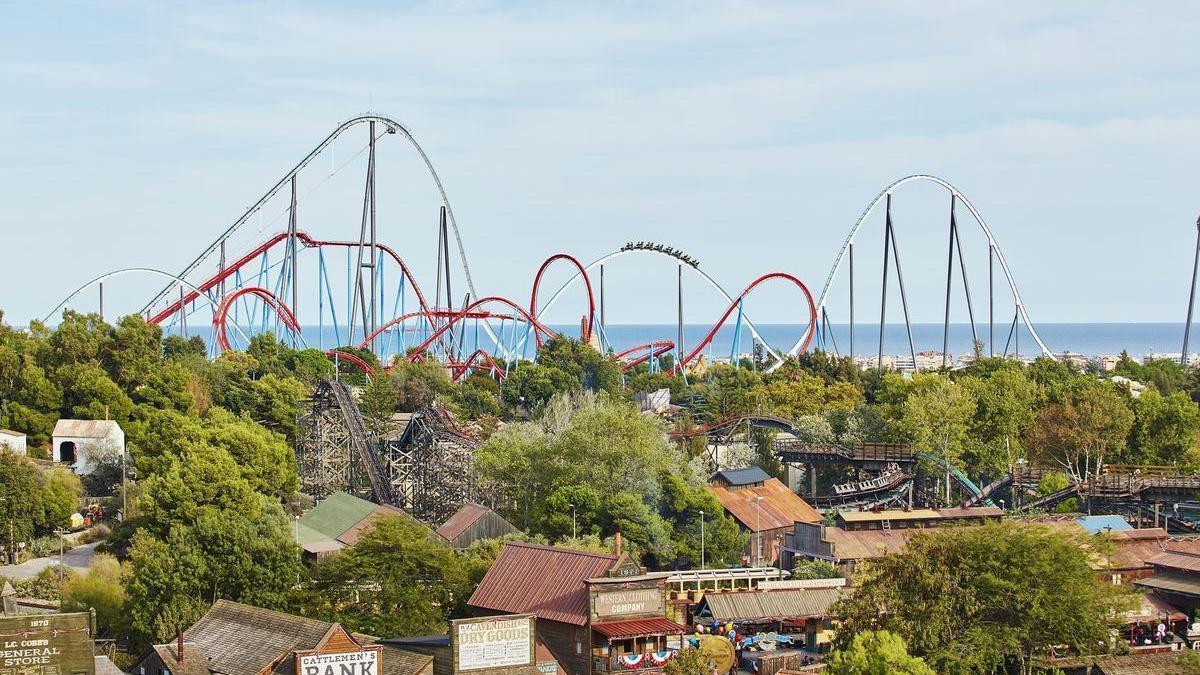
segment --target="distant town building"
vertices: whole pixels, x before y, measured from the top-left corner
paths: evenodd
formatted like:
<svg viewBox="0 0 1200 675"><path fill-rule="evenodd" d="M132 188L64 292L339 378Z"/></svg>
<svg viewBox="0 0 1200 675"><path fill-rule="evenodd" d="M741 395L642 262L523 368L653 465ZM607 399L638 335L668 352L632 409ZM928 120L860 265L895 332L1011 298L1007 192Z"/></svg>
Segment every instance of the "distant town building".
<svg viewBox="0 0 1200 675"><path fill-rule="evenodd" d="M123 461L125 450L125 434L117 422L110 420L91 420L59 419L52 432L52 452L51 459L55 462L67 465L77 474L84 475L92 473L105 456L111 454L114 460Z"/></svg>
<svg viewBox="0 0 1200 675"><path fill-rule="evenodd" d="M437 534L447 541L454 550L463 550L469 548L476 540L497 538L520 532L517 527L487 507L473 503L466 503L437 529Z"/></svg>
<svg viewBox="0 0 1200 675"><path fill-rule="evenodd" d="M143 654L130 672L140 675L343 675L348 667L354 675L433 675L433 657L381 643L374 637L349 631L339 624L292 615L225 600L219 598L204 616L171 643L154 645Z"/></svg>
<svg viewBox="0 0 1200 675"><path fill-rule="evenodd" d="M1081 369L1086 369L1088 365L1088 361L1087 357L1080 353L1074 352L1064 351L1055 355L1055 358L1063 362L1069 363Z"/></svg>
<svg viewBox="0 0 1200 675"><path fill-rule="evenodd" d="M742 530L749 533L745 555L747 563L752 566L774 564L778 559L787 535L797 522L810 523L821 522L822 516L790 488L757 466L742 469L721 471L713 475L709 482L708 491L720 501L725 511L738 522Z"/></svg>
<svg viewBox="0 0 1200 675"><path fill-rule="evenodd" d="M0 429L0 450L5 450L15 455L25 456L27 453L27 438L25 434L18 432L5 429Z"/></svg>
<svg viewBox="0 0 1200 675"><path fill-rule="evenodd" d="M1094 358L1092 362L1098 369L1104 372L1110 372L1114 371L1121 358L1120 355L1099 355Z"/></svg>

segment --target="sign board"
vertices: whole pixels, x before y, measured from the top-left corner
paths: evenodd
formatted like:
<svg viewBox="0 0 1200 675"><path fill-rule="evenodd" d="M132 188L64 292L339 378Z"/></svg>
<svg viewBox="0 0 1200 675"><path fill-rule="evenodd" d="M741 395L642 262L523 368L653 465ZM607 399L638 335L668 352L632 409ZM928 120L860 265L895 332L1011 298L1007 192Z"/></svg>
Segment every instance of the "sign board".
<svg viewBox="0 0 1200 675"><path fill-rule="evenodd" d="M451 621L451 639L456 672L516 666L532 665L535 660L535 618L531 615L509 615L503 616Z"/></svg>
<svg viewBox="0 0 1200 675"><path fill-rule="evenodd" d="M95 666L91 636L91 622L89 613L68 613L62 614L32 615L0 618L0 675L95 675Z"/></svg>
<svg viewBox="0 0 1200 675"><path fill-rule="evenodd" d="M651 588L604 591L595 594L593 608L596 617L606 618L630 615L653 614L665 614L663 594L660 588Z"/></svg>
<svg viewBox="0 0 1200 675"><path fill-rule="evenodd" d="M338 653L296 653L296 675L380 675L380 647L376 646L357 651Z"/></svg>

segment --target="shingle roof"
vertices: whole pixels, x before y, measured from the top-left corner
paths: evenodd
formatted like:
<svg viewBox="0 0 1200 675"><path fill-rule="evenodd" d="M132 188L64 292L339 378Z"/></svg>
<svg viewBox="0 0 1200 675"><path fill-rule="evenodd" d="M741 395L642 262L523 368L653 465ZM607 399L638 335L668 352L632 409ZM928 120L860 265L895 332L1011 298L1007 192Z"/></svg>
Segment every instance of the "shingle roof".
<svg viewBox="0 0 1200 675"><path fill-rule="evenodd" d="M773 621L813 617L829 616L830 607L847 592L843 589L834 589L790 589L768 590L712 591L705 593L701 602L706 604L712 617L719 622L738 622Z"/></svg>
<svg viewBox="0 0 1200 675"><path fill-rule="evenodd" d="M466 503L437 529L437 533L449 542L455 539L480 518L490 512L489 508L473 503Z"/></svg>
<svg viewBox="0 0 1200 675"><path fill-rule="evenodd" d="M297 650L313 649L328 635L335 624L219 599L200 620L185 631L185 663L187 659L187 646L194 643L208 657L209 671L229 675L254 675L266 671L281 675L293 675L295 662L284 657ZM380 675L411 675L424 669L432 658L384 645ZM354 638L365 644L378 642L374 637L353 633Z"/></svg>
<svg viewBox="0 0 1200 675"><path fill-rule="evenodd" d="M119 425L115 421L109 420L87 420L59 419L56 423L52 433L56 437L61 436L79 438L91 438L98 439L107 437L114 428L119 429Z"/></svg>
<svg viewBox="0 0 1200 675"><path fill-rule="evenodd" d="M96 655L94 659L95 675L125 675L125 673L119 668L106 655Z"/></svg>
<svg viewBox="0 0 1200 675"><path fill-rule="evenodd" d="M768 478L762 486L732 489L719 485L711 485L707 488L722 504L725 509L746 528L754 532L790 528L797 522L813 523L822 521L822 516L806 502L776 478ZM761 496L761 509L759 500Z"/></svg>
<svg viewBox="0 0 1200 675"><path fill-rule="evenodd" d="M772 477L761 468L756 466L732 470L724 470L717 473L716 477L733 486L741 486L764 482Z"/></svg>
<svg viewBox="0 0 1200 675"><path fill-rule="evenodd" d="M172 675L209 675L210 671L209 660L203 650L196 644L185 640L183 654L184 658L181 663L178 659L178 644L174 643L152 646L153 650Z"/></svg>
<svg viewBox="0 0 1200 675"><path fill-rule="evenodd" d="M1183 675L1195 672L1177 662L1178 652L1148 654L1135 654L1120 656L1101 656L1095 658L1095 664L1102 675Z"/></svg>
<svg viewBox="0 0 1200 675"><path fill-rule="evenodd" d="M617 556L515 542L507 542L467 603L477 608L513 613L533 613L539 618L583 626L587 623L587 591L584 583L587 579L601 577L619 560Z"/></svg>

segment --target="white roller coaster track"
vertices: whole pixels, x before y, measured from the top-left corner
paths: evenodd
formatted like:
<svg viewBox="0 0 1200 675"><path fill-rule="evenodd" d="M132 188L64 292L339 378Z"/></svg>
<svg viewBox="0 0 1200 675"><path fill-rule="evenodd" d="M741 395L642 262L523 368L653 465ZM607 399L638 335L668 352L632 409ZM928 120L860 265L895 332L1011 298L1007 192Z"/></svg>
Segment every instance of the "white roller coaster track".
<svg viewBox="0 0 1200 675"><path fill-rule="evenodd" d="M176 283L197 294L198 299L202 299L211 306L215 315L218 305L206 294L182 278L170 273L152 268L138 267L133 267L108 272L95 278L76 289L67 296L44 317L43 322L48 322L53 316L66 307L71 300L84 291L109 279L130 274L151 274L167 278ZM234 327L244 340L248 342L249 338L235 322Z"/></svg>
<svg viewBox="0 0 1200 675"><path fill-rule="evenodd" d="M922 181L934 183L945 189L966 207L987 238L990 250L998 261L1013 297L1017 312L1029 333L1033 338L1044 355L1052 356L1052 353L1037 333L1029 318L1013 277L1001 251L990 229L979 212L966 196L953 185L940 177L926 174L916 174L904 177L885 187L868 205L859 217L841 247L825 282L818 300L817 315L823 315L836 274L851 244L866 220L882 201L897 188L906 183ZM799 341L788 351L789 356L797 353L803 341Z"/></svg>

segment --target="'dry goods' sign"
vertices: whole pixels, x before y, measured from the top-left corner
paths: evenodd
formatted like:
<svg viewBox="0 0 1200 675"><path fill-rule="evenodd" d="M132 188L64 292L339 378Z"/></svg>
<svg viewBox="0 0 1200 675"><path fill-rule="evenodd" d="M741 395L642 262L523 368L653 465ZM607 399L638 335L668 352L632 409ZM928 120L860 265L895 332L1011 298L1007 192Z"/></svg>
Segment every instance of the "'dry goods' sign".
<svg viewBox="0 0 1200 675"><path fill-rule="evenodd" d="M465 671L523 665L527 665L533 662L533 633L531 617L523 617L456 622L454 629L456 656L459 671Z"/></svg>

